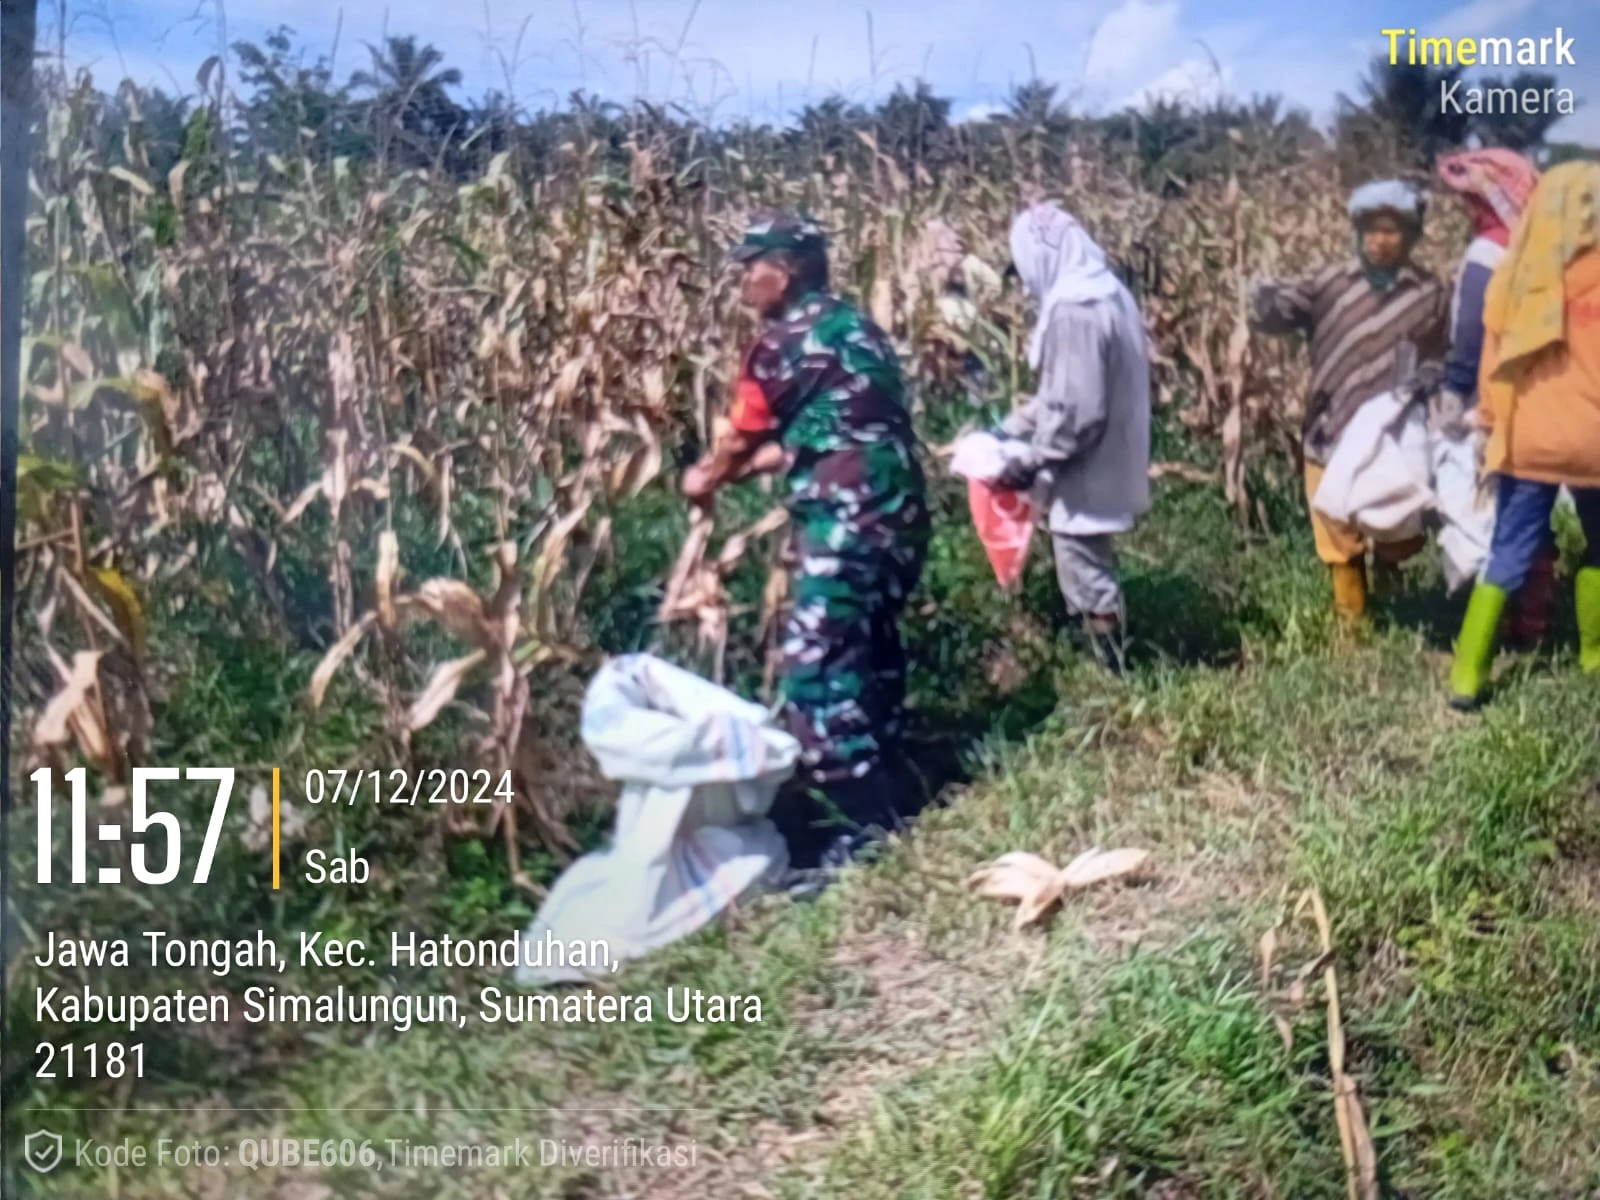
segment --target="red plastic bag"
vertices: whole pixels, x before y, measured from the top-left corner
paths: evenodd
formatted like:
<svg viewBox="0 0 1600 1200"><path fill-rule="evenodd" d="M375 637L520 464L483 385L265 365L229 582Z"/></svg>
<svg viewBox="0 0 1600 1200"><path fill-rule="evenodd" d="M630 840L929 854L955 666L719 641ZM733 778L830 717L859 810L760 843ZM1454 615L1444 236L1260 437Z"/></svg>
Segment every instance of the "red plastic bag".
<svg viewBox="0 0 1600 1200"><path fill-rule="evenodd" d="M1014 586L1021 577L1035 523L1036 509L1031 493L999 489L977 479L968 479L969 505L975 527L999 583L1006 588Z"/></svg>

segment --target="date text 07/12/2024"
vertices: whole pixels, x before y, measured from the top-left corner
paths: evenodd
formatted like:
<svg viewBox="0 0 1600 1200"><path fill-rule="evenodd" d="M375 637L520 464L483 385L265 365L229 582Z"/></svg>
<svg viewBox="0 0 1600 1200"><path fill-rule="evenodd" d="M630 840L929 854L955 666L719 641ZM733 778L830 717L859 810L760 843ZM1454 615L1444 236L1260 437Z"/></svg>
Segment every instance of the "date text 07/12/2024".
<svg viewBox="0 0 1600 1200"><path fill-rule="evenodd" d="M511 771L495 773L485 769L426 769L414 772L397 768L389 770L315 769L307 771L304 781L304 799L311 804L354 804L366 802L402 805L433 804L472 804L509 803L514 799Z"/></svg>

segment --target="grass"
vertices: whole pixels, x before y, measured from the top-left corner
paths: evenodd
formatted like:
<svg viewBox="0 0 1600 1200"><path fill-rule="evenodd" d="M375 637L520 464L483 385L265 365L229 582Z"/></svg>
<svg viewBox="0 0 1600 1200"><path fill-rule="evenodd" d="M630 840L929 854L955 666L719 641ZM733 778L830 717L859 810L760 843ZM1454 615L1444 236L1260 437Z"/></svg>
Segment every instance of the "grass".
<svg viewBox="0 0 1600 1200"><path fill-rule="evenodd" d="M1320 986L1292 994L1286 981L1318 952L1304 930L1286 931L1273 981L1263 984L1256 942L1302 888L1318 888L1331 916L1349 1056L1388 1195L1575 1198L1600 1190L1600 884L1600 746L1593 734L1600 680L1578 677L1570 650L1501 663L1503 690L1478 720L1445 710L1441 640L1460 604L1441 600L1436 569L1420 562L1356 643L1332 634L1324 578L1300 529L1244 545L1233 535L1222 501L1206 488L1171 483L1123 556L1137 645L1132 677L1117 684L1071 658L1047 632L1053 585L1041 556L1019 601L986 590L975 545L952 518L930 565L929 596L910 624L926 723L980 710L990 733L967 748L967 776L889 857L807 905L771 897L629 972L626 987L660 997L669 984L762 997L761 1024L433 1029L283 1047L271 1067L248 1079L188 1071L140 1094L119 1127L144 1137L174 1121L140 1104L229 1106L233 1112L181 1118L195 1137L204 1125L328 1138L498 1142L560 1135L603 1143L625 1135L694 1141L697 1165L656 1175L574 1166L525 1171L326 1171L315 1177L336 1196L789 1197L1340 1196L1344 1187ZM1075 896L1046 934L1012 935L1007 909L969 897L962 879L983 860L1021 847L1064 862L1088 844L1149 846L1157 857L1151 882ZM416 910L417 880L343 921L367 928L502 928L526 918L472 842L440 850L440 879ZM189 1195L192 1174L62 1176L54 1194ZM266 1170L227 1177L228 1196L277 1196L307 1173ZM1021 664L1011 676L982 669L1001 650Z"/></svg>

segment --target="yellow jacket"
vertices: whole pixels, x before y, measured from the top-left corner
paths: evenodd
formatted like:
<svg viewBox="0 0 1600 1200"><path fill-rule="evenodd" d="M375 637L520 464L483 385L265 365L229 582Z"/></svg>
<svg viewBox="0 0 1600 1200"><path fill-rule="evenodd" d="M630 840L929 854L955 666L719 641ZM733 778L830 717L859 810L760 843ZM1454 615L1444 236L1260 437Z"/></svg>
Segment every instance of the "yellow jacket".
<svg viewBox="0 0 1600 1200"><path fill-rule="evenodd" d="M1586 250L1565 269L1565 338L1536 351L1510 381L1493 378L1501 358L1502 334L1486 326L1484 352L1480 368L1481 414L1490 432L1485 461L1486 470L1532 480L1578 487L1600 487L1600 250Z"/></svg>
<svg viewBox="0 0 1600 1200"><path fill-rule="evenodd" d="M1484 302L1485 341L1479 376L1480 417L1490 429L1486 469L1532 480L1578 487L1600 487L1600 164L1568 163L1545 172L1516 229L1506 256L1492 278Z"/></svg>

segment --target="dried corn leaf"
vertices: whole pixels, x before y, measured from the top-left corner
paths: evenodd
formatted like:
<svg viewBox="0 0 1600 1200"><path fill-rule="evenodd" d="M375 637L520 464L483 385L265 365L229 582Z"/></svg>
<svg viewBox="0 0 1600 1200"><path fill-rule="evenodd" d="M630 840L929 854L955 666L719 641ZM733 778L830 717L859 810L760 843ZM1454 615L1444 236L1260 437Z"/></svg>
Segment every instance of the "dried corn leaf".
<svg viewBox="0 0 1600 1200"><path fill-rule="evenodd" d="M1346 1147L1346 1159L1349 1170L1347 1190L1350 1200L1378 1200L1376 1152L1366 1123L1355 1083L1350 1077L1341 1072L1335 1081L1336 1119L1340 1127L1342 1144Z"/></svg>
<svg viewBox="0 0 1600 1200"><path fill-rule="evenodd" d="M59 750L75 739L81 753L99 770L115 779L125 778L119 770L122 763L109 732L102 703L98 670L101 652L77 651L70 669L53 649L47 649L51 662L63 682L63 688L42 713L35 741L42 749Z"/></svg>
<svg viewBox="0 0 1600 1200"><path fill-rule="evenodd" d="M572 583L573 594L581 598L594 568L602 556L610 552L613 525L612 518L608 516L602 518L596 527L590 540L587 552L575 572Z"/></svg>
<svg viewBox="0 0 1600 1200"><path fill-rule="evenodd" d="M342 429L334 429L328 434L332 449L329 463L322 480L322 488L336 515L349 491L349 467L346 451L349 433Z"/></svg>
<svg viewBox="0 0 1600 1200"><path fill-rule="evenodd" d="M1151 463L1147 473L1151 479L1159 479L1167 477L1175 477L1191 482L1204 484L1217 482L1217 475L1213 472L1187 463L1175 462Z"/></svg>
<svg viewBox="0 0 1600 1200"><path fill-rule="evenodd" d="M717 565L720 570L729 570L741 560L746 552L750 541L766 536L784 527L790 518L786 508L779 507L768 513L748 528L729 539L718 555Z"/></svg>
<svg viewBox="0 0 1600 1200"><path fill-rule="evenodd" d="M454 635L484 648L492 642L492 633L482 599L471 587L459 580L440 577L426 580L411 598L412 603L434 617Z"/></svg>
<svg viewBox="0 0 1600 1200"><path fill-rule="evenodd" d="M396 443L390 447L391 455L403 457L415 464L423 474L430 488L437 494L441 483L438 470L426 456L414 446L408 443Z"/></svg>
<svg viewBox="0 0 1600 1200"><path fill-rule="evenodd" d="M1345 1072L1346 1041L1343 1027L1337 973L1334 963L1331 923L1319 892L1314 888L1307 888L1293 907L1296 920L1309 909L1318 933L1321 954L1301 975L1306 975L1322 968L1326 1000L1328 1043L1328 1059L1333 1081L1336 1121L1347 1172L1347 1195L1350 1200L1378 1200L1376 1152L1365 1119L1355 1082Z"/></svg>
<svg viewBox="0 0 1600 1200"><path fill-rule="evenodd" d="M664 622L674 619L685 611L685 600L698 574L712 527L712 518L702 510L696 509L691 520L691 526L668 580L657 618Z"/></svg>
<svg viewBox="0 0 1600 1200"><path fill-rule="evenodd" d="M333 410L336 417L349 411L357 404L356 353L350 332L340 329L328 351L328 378L333 400ZM335 462L342 462L345 445L344 430L335 429L331 431L335 436ZM330 497L337 506L338 498L330 489Z"/></svg>
<svg viewBox="0 0 1600 1200"><path fill-rule="evenodd" d="M1241 404L1233 404L1230 408L1223 422L1221 433L1224 453L1224 484L1226 498L1235 505L1236 511L1243 512L1247 499L1244 483L1243 434L1243 409Z"/></svg>
<svg viewBox="0 0 1600 1200"><path fill-rule="evenodd" d="M51 657L63 681L61 689L48 701L36 722L33 737L34 745L42 749L65 747L70 742L73 720L88 710L92 692L98 684L98 667L102 652L94 651L78 651L69 670L52 650Z"/></svg>
<svg viewBox="0 0 1600 1200"><path fill-rule="evenodd" d="M320 707L328 686L341 665L354 651L375 620L375 614L368 613L350 627L346 632L328 651L313 673L309 687L309 694L313 708Z"/></svg>
<svg viewBox="0 0 1600 1200"><path fill-rule="evenodd" d="M557 522L546 535L532 569L533 589L539 593L545 592L565 561L567 544L572 533L583 520L592 503L592 497L585 496L575 508Z"/></svg>
<svg viewBox="0 0 1600 1200"><path fill-rule="evenodd" d="M608 482L608 492L614 497L634 498L652 481L659 475L663 464L662 454L659 442L652 436L646 444L633 450L613 467Z"/></svg>
<svg viewBox="0 0 1600 1200"><path fill-rule="evenodd" d="M1261 960L1261 978L1263 991L1269 987L1278 943L1277 926L1275 925L1266 930L1259 940L1258 946Z"/></svg>
<svg viewBox="0 0 1600 1200"><path fill-rule="evenodd" d="M894 313L892 284L887 276L879 276L873 280L870 295L870 310L874 323L884 330L892 330Z"/></svg>
<svg viewBox="0 0 1600 1200"><path fill-rule="evenodd" d="M659 366L653 366L645 369L640 377L646 405L652 410L661 411L666 406L667 390L664 370Z"/></svg>
<svg viewBox="0 0 1600 1200"><path fill-rule="evenodd" d="M789 580L789 573L782 565L773 565L769 570L762 594L760 618L760 634L763 638L770 630L787 595Z"/></svg>
<svg viewBox="0 0 1600 1200"><path fill-rule="evenodd" d="M150 182L126 167L118 165L107 168L106 174L126 184L141 196L151 196L154 192L154 187Z"/></svg>
<svg viewBox="0 0 1600 1200"><path fill-rule="evenodd" d="M301 516L311 503L324 493L323 482L319 481L303 489L285 512L282 519L285 525L292 524Z"/></svg>
<svg viewBox="0 0 1600 1200"><path fill-rule="evenodd" d="M380 533L376 574L376 591L377 617L380 627L391 633L397 629L398 619L393 590L399 571L399 544L395 531L386 529Z"/></svg>
<svg viewBox="0 0 1600 1200"><path fill-rule="evenodd" d="M406 715L405 725L408 730L414 732L429 725L455 696L466 676L472 669L486 660L487 656L483 650L476 650L466 656L438 664L424 689L413 702Z"/></svg>
<svg viewBox="0 0 1600 1200"><path fill-rule="evenodd" d="M71 573L63 569L57 569L56 576L85 617L99 626L119 642L126 644L127 639L116 623L105 615Z"/></svg>

